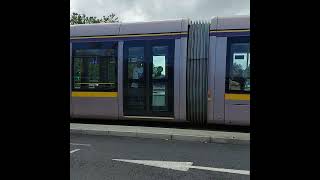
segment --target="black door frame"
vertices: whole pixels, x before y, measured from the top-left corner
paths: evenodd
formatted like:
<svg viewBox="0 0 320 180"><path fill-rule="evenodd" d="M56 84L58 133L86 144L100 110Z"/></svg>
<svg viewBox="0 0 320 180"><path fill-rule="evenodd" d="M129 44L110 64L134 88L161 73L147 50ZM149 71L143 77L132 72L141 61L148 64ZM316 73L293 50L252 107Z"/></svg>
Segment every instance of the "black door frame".
<svg viewBox="0 0 320 180"><path fill-rule="evenodd" d="M165 117L174 117L174 106L173 108L174 100L173 92L174 70L174 57L175 39L162 39L160 40L140 40L126 41L124 42L123 51L123 92L124 96L123 109L125 116L144 116ZM144 111L138 112L135 110L133 111L127 108L128 86L128 47L144 47L144 64L145 62L144 71L145 91L146 89L145 98L145 107L146 107ZM168 55L166 63L166 67L168 71L167 74L168 74L167 79L157 80L152 80L152 68L153 64L152 59L152 47L157 46L164 46L164 45L168 46ZM168 94L166 98L168 101L168 111L152 111L151 106L152 102L153 82L156 81L162 82L168 84L166 92Z"/></svg>

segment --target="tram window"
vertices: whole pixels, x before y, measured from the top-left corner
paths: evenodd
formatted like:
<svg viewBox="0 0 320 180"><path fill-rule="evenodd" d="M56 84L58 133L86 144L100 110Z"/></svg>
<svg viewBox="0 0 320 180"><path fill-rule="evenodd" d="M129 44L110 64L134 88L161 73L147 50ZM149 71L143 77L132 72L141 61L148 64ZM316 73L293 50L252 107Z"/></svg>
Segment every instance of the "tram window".
<svg viewBox="0 0 320 180"><path fill-rule="evenodd" d="M166 73L167 69L166 64L166 59L168 55L168 46L155 46L152 48L153 54L152 58L153 64L153 73L152 75L153 79L162 79L166 78Z"/></svg>
<svg viewBox="0 0 320 180"><path fill-rule="evenodd" d="M128 48L128 79L133 79L135 80L144 79L144 58L145 60L144 53L144 47L132 47Z"/></svg>
<svg viewBox="0 0 320 180"><path fill-rule="evenodd" d="M167 110L166 95L166 84L164 83L153 83L153 87L152 88L153 92L152 99L152 103L153 109L157 109L164 108Z"/></svg>
<svg viewBox="0 0 320 180"><path fill-rule="evenodd" d="M165 60L165 56L153 56L153 73L152 75L153 79L161 79L165 77L166 73Z"/></svg>
<svg viewBox="0 0 320 180"><path fill-rule="evenodd" d="M96 43L75 43L73 46L73 90L76 91L102 91L100 92L109 91L113 92L117 90L117 43L103 43L100 42Z"/></svg>
<svg viewBox="0 0 320 180"><path fill-rule="evenodd" d="M232 39L229 41L228 50L227 74L226 83L226 88L227 92L236 92L249 93L250 91L250 46L249 39L247 38L241 38L237 39Z"/></svg>
<svg viewBox="0 0 320 180"><path fill-rule="evenodd" d="M162 46L153 46L152 49L152 65L153 69L152 76L153 83L152 84L152 110L155 111L168 111L168 84L166 79L168 78L167 72L168 72L167 66L169 57L169 47L166 45Z"/></svg>

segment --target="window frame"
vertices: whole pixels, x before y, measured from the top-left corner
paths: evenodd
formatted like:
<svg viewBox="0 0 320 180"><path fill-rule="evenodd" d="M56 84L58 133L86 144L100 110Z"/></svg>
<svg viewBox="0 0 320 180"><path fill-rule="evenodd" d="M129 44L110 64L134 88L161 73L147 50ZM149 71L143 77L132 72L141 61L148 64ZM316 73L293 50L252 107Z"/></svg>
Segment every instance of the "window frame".
<svg viewBox="0 0 320 180"><path fill-rule="evenodd" d="M72 54L71 61L72 59L71 68L71 83L72 87L71 88L73 92L118 92L118 41L100 41L98 42L86 42L72 43ZM85 88L75 89L74 72L74 63L76 58L87 57L95 57L100 61L99 57L107 57L109 56L86 55L80 56L76 56L76 55L75 51L81 49L108 49L106 48L115 50L114 51L115 67L115 87L111 89L93 89ZM107 61L107 66L106 73L109 73L108 70L110 60ZM99 69L100 73L101 71L101 66ZM93 48L97 46L100 48Z"/></svg>
<svg viewBox="0 0 320 180"><path fill-rule="evenodd" d="M233 54L231 54L231 48L232 44L237 43L248 43L249 45L249 54L250 52L250 36L239 36L237 37L228 37L227 40L227 48L226 65L226 69L225 86L225 91L226 93L243 94L250 94L251 89L251 87L249 91L241 90L230 90L229 83L230 83L229 79L231 75L230 73L231 67L233 64ZM250 65L251 63L251 58L250 60ZM251 75L250 78L248 79L251 79Z"/></svg>

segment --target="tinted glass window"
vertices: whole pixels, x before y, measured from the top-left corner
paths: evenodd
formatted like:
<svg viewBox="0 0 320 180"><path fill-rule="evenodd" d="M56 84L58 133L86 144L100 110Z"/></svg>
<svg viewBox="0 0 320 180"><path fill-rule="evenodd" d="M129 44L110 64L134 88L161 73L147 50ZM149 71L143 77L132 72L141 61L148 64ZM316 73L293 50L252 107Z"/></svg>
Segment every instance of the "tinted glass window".
<svg viewBox="0 0 320 180"><path fill-rule="evenodd" d="M240 37L236 37L232 38L228 38L228 47L227 64L226 87L226 91L228 92L232 92L249 93L250 91L250 45L249 38Z"/></svg>
<svg viewBox="0 0 320 180"><path fill-rule="evenodd" d="M128 50L128 78L137 80L140 79L144 79L144 47L129 47Z"/></svg>
<svg viewBox="0 0 320 180"><path fill-rule="evenodd" d="M152 75L153 79L163 79L167 77L166 74L167 69L166 64L166 59L168 59L168 46L156 46L152 47L152 57L153 73Z"/></svg>
<svg viewBox="0 0 320 180"><path fill-rule="evenodd" d="M73 91L113 91L111 92L117 91L117 43L111 43L91 42L89 43L77 43L73 44Z"/></svg>

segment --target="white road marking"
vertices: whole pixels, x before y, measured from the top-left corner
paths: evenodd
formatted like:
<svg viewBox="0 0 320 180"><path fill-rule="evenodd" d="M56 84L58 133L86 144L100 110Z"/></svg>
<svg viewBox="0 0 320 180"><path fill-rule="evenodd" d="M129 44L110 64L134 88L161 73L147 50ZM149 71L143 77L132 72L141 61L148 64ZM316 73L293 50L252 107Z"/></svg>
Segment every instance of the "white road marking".
<svg viewBox="0 0 320 180"><path fill-rule="evenodd" d="M92 146L89 144L84 144L74 143L70 143L70 145L74 145L83 146Z"/></svg>
<svg viewBox="0 0 320 180"><path fill-rule="evenodd" d="M237 174L250 175L250 171L244 170L227 169L221 168L206 167L200 166L199 166L191 166L190 168L196 169L207 170L212 171L223 172Z"/></svg>
<svg viewBox="0 0 320 180"><path fill-rule="evenodd" d="M200 166L192 166L193 162L183 162L167 161L163 161L143 160L136 160L116 159L112 159L112 160L124 162L133 163L139 164L146 165L150 166L163 168L176 170L183 171L187 171L191 168L196 169L206 170L219 172L223 172L237 174L250 175L250 171L244 170L227 169L221 168L206 167Z"/></svg>
<svg viewBox="0 0 320 180"><path fill-rule="evenodd" d="M71 151L70 150L70 154L80 150L81 149L75 149Z"/></svg>
<svg viewBox="0 0 320 180"><path fill-rule="evenodd" d="M132 163L140 164L157 167L170 169L184 171L188 171L189 167L194 163L190 162L182 162L166 161L162 161L144 160L134 160L116 159L112 159L112 160L125 162Z"/></svg>

